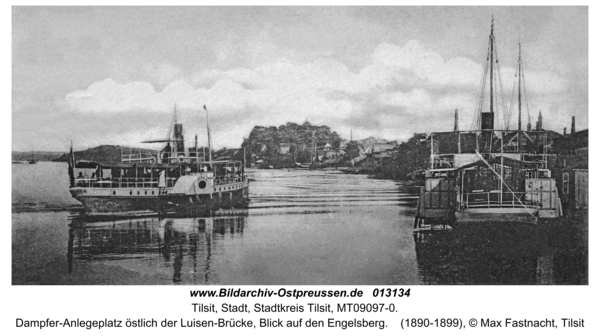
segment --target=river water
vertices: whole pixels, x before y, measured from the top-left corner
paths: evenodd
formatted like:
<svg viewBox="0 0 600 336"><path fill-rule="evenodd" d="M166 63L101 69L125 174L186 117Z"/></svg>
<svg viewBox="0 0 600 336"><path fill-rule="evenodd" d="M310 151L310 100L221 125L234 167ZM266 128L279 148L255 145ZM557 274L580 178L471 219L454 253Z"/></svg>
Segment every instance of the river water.
<svg viewBox="0 0 600 336"><path fill-rule="evenodd" d="M41 162L36 165L12 165L13 194L12 235L12 284L111 284L156 285L160 284L281 285L506 284L588 284L587 222L565 223L530 226L491 226L486 224L432 232L414 232L413 221L417 196L400 182L369 179L362 175L347 175L334 171L283 170L249 170L251 203L248 209L220 211L211 216L200 217L91 218L80 215L78 203L68 195L67 164Z"/></svg>

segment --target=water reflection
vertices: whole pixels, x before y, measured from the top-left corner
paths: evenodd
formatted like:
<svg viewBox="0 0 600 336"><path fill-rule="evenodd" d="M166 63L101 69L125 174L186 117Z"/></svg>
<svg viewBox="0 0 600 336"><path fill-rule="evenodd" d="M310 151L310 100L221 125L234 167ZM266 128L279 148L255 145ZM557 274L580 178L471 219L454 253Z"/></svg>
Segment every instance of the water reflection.
<svg viewBox="0 0 600 336"><path fill-rule="evenodd" d="M221 211L210 216L123 218L98 219L76 216L67 212L40 212L12 213L12 284L135 284L311 285L510 284L587 284L587 233L580 230L587 227L587 214L574 223L540 224L536 227L478 226L442 232L413 232L413 224L417 196L400 183L370 179L364 176L322 171L263 170L250 172L252 180L249 209L232 212Z"/></svg>
<svg viewBox="0 0 600 336"><path fill-rule="evenodd" d="M67 245L69 283L128 284L213 284L253 285L286 284L303 285L416 284L417 276L410 222L399 211L416 197L403 192L395 182L368 179L364 176L345 175L334 172L296 171L273 171L252 171L251 204L245 212L221 213L214 216L120 219L91 220L84 217L75 217L70 222Z"/></svg>
<svg viewBox="0 0 600 336"><path fill-rule="evenodd" d="M574 226L547 226L499 225L479 223L445 231L415 232L414 237L419 274L424 284L497 284L510 285L537 284L541 285L580 284L587 284L587 252L581 242L579 228Z"/></svg>
<svg viewBox="0 0 600 336"><path fill-rule="evenodd" d="M77 261L123 263L134 262L136 270L140 271L140 267L151 273L155 273L158 269L170 269L171 281L177 283L209 284L215 282L211 268L211 259L216 245L220 244L225 236L241 238L247 222L248 211L240 210L208 217L186 218L164 218L152 217L132 219L114 219L107 221L91 220L85 217L75 217L71 219L67 252L68 272L71 274Z"/></svg>

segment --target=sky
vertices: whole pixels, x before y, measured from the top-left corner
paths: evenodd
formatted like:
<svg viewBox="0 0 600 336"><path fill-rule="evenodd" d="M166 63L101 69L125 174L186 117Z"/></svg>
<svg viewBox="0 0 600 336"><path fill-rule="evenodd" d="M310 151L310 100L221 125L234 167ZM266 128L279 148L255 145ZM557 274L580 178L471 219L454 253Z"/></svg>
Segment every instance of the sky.
<svg viewBox="0 0 600 336"><path fill-rule="evenodd" d="M189 147L198 133L200 145L206 144L206 118L202 106L208 107L214 147L239 147L255 125L277 126L290 122L326 125L348 140L352 131L354 139L372 136L392 140L407 140L413 133L453 130L454 109L459 109L460 129L472 129L487 53L492 14L500 69L503 104L510 109L520 41L525 74L527 100L523 107L523 125L529 116L534 125L541 110L544 128L562 133L564 126L570 130L571 116L576 116L576 130L588 129L588 7L103 7L12 7L12 150L67 150L72 139L76 150L106 144L156 148L156 144L139 144L143 140L162 139L167 135L175 104ZM512 112L509 126L516 129L517 113Z"/></svg>

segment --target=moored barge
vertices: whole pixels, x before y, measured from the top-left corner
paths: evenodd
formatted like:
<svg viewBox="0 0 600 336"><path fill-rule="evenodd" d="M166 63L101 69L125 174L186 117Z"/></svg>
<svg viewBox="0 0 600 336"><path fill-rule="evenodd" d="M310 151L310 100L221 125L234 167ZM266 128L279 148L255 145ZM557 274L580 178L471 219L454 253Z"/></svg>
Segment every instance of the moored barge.
<svg viewBox="0 0 600 336"><path fill-rule="evenodd" d="M510 117L504 119L506 127L494 128L496 100L494 96L494 74L499 75L499 69L493 67L497 62L493 24L493 20L489 39L487 65L483 76L481 92L475 130L459 132L456 111L454 132L432 132L428 139L431 149L430 166L425 175L425 185L421 189L415 221L415 227L425 224L450 224L469 222L503 222L536 223L538 218L556 218L562 214L561 203L555 181L548 166L550 144L549 133L541 128L541 120L534 130L529 123L526 131L521 129L521 94L523 79L521 55L519 51L518 72L518 126L516 130L509 130L508 125ZM489 110L484 111L482 106L489 74Z"/></svg>

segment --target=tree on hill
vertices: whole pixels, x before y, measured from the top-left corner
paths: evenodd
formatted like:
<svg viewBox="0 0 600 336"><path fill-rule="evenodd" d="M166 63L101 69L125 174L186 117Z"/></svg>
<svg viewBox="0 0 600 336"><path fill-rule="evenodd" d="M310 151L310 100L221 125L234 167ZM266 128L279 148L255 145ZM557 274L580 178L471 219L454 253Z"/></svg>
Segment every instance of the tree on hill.
<svg viewBox="0 0 600 336"><path fill-rule="evenodd" d="M351 142L348 142L345 150L346 154L349 159L355 158L359 156L360 156L360 148L358 142L354 141L349 141Z"/></svg>
<svg viewBox="0 0 600 336"><path fill-rule="evenodd" d="M406 179L408 174L418 170L428 169L430 157L430 151L429 142L424 141L427 137L427 135L423 133L415 133L412 137L398 146L397 152L393 155L391 159L385 160L381 165L374 169L373 176L377 178L382 178L398 180Z"/></svg>
<svg viewBox="0 0 600 336"><path fill-rule="evenodd" d="M328 143L337 143L339 148L342 139L336 132L332 132L328 126L322 126L312 125L306 122L301 125L291 122L289 122L284 125L267 127L261 126L255 126L252 130L248 138L245 139L241 146L247 149L247 157L255 156L275 166L281 165L282 166L294 165L294 161L299 162L308 162L313 154L314 150L314 146L323 146ZM279 152L283 145L289 146L289 153L284 153Z"/></svg>

